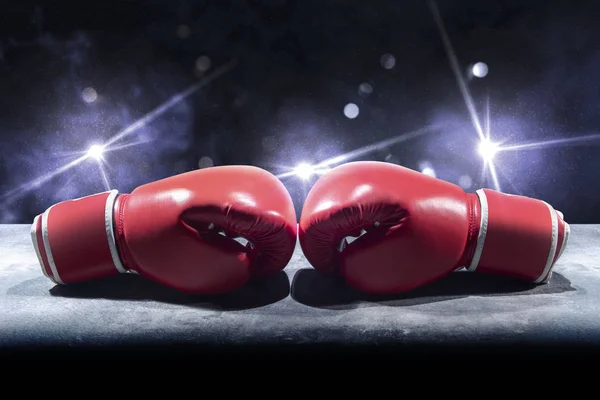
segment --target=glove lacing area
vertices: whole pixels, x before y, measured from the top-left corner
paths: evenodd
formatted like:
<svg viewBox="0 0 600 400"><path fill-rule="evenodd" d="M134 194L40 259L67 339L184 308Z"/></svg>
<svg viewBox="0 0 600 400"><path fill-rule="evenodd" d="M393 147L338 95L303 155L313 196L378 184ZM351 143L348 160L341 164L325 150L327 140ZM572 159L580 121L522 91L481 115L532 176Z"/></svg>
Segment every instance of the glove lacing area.
<svg viewBox="0 0 600 400"><path fill-rule="evenodd" d="M231 204L224 207L211 206L197 207L185 211L180 218L181 222L189 229L197 233L202 240L209 241L215 245L232 250L245 251L252 263L252 275L257 276L268 276L277 273L283 269L291 257L295 244L296 232L283 218L279 219L269 215L262 215L254 209L244 210L244 206ZM235 247L231 246L235 241Z"/></svg>
<svg viewBox="0 0 600 400"><path fill-rule="evenodd" d="M255 245L251 241L246 238L242 236L230 233L225 232L224 228L220 227L216 227L215 223L210 223L208 227L208 231L213 232L227 238L229 238L239 243L244 247L251 251L255 249Z"/></svg>
<svg viewBox="0 0 600 400"><path fill-rule="evenodd" d="M304 244L305 254L307 258L315 268L323 272L333 274L340 274L341 260L342 254L354 245L371 241L376 241L390 232L400 228L409 216L407 211L396 204L379 204L375 205L368 204L364 205L354 205L332 212L328 210L313 219L313 223L304 231L300 230L301 240Z"/></svg>
<svg viewBox="0 0 600 400"><path fill-rule="evenodd" d="M350 235L350 234L341 239L340 243L337 247L338 252L343 252L346 248L347 246L366 234L367 230L363 227L358 234L354 235ZM375 221L372 225L372 227L369 227L369 230L377 228L381 225L379 221Z"/></svg>

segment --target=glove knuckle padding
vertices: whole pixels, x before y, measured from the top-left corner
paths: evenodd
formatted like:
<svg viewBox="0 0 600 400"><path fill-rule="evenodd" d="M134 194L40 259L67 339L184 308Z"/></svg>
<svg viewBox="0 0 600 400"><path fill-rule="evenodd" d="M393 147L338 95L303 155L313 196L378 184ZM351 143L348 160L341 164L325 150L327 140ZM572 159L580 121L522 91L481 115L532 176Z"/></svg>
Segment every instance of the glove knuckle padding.
<svg viewBox="0 0 600 400"><path fill-rule="evenodd" d="M275 176L259 168L244 166L228 166L190 172L141 186L132 192L126 203L124 215L129 219L135 219L137 224L125 224L127 246L135 264L140 265L146 274L156 280L185 291L208 293L228 291L240 286L253 276L267 275L278 272L284 268L293 254L296 238L296 217L291 197L283 185ZM254 244L252 248L246 247L234 240L239 235Z"/></svg>
<svg viewBox="0 0 600 400"><path fill-rule="evenodd" d="M384 293L404 291L432 281L452 271L460 259L466 244L469 222L469 211L465 200L466 194L457 186L387 163L348 163L334 169L317 181L307 197L300 221L299 232L300 243L308 260L316 269L342 275L350 285L367 292ZM367 232L341 251L337 251L337 245L345 236L352 236L363 229Z"/></svg>

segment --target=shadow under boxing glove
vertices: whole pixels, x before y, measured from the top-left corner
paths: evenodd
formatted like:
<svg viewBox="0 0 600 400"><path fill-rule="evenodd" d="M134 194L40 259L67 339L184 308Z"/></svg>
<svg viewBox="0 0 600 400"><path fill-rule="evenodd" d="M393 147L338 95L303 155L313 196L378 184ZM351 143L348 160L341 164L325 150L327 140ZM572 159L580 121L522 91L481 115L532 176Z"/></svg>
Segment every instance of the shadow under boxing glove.
<svg viewBox="0 0 600 400"><path fill-rule="evenodd" d="M508 276L534 283L544 283L549 280L553 267L568 243L569 227L561 214L544 201L527 197L511 195L488 189L467 194L458 186L404 167L382 162L365 161L349 163L335 168L319 178L308 194L301 214L298 233L300 245L307 259L315 269L330 274L340 275L354 288L370 294L392 294L404 292L432 282L460 268Z"/></svg>
<svg viewBox="0 0 600 400"><path fill-rule="evenodd" d="M294 251L297 237L297 220L291 197L281 181L269 172L253 166L219 166L184 173L140 186L128 194L120 194L115 190L55 204L34 219L31 229L31 236L43 273L57 284L68 284L96 279L119 273L133 272L180 291L192 294L216 294L228 292L240 287L253 277L264 277L276 274L285 268Z"/></svg>

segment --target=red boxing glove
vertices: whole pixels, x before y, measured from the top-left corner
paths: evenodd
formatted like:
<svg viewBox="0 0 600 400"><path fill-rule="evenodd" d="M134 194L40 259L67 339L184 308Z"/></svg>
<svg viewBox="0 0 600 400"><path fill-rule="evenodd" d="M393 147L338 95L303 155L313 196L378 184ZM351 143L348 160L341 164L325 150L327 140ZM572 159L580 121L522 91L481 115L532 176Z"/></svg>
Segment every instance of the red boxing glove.
<svg viewBox="0 0 600 400"><path fill-rule="evenodd" d="M328 273L341 275L350 285L364 292L374 294L391 294L404 292L434 281L462 267L470 270L509 276L537 283L544 283L549 280L553 267L567 244L569 228L562 215L545 202L527 197L510 195L487 189L479 190L474 194L467 194L458 186L397 165L380 162L352 162L333 169L319 179L308 194L302 212L299 225L299 240L305 256L315 269ZM345 239L350 236L360 236L350 243Z"/></svg>
<svg viewBox="0 0 600 400"><path fill-rule="evenodd" d="M140 186L130 194L119 194L115 190L55 204L36 217L31 228L31 236L43 273L57 284L67 284L95 279L119 273L134 272L180 291L193 294L215 294L228 292L240 287L251 278L273 275L284 269L294 252L297 235L297 221L292 199L283 184L272 174L262 169L249 166L220 166L185 173ZM248 240L247 246L238 242L235 237L242 237Z"/></svg>

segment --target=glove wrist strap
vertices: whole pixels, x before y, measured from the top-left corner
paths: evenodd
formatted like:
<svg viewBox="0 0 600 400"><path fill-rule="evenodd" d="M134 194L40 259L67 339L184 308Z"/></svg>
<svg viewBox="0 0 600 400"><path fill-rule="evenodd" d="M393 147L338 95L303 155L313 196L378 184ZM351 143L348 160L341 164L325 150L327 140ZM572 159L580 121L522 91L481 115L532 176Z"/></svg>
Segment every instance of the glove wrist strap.
<svg viewBox="0 0 600 400"><path fill-rule="evenodd" d="M31 227L31 239L44 275L57 284L66 284L96 279L118 273L128 272L121 261L116 244L114 213L114 207L118 192L113 190L55 204L47 209L44 213L36 216Z"/></svg>
<svg viewBox="0 0 600 400"><path fill-rule="evenodd" d="M479 203L479 228L472 257L467 266L468 271L479 271L515 277L535 283L544 283L549 280L554 265L562 253L568 241L569 227L560 214L544 201L522 196L511 195L488 189L481 189L476 192Z"/></svg>

